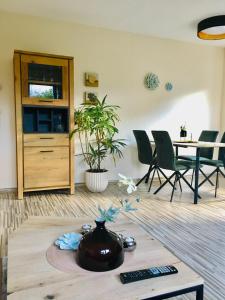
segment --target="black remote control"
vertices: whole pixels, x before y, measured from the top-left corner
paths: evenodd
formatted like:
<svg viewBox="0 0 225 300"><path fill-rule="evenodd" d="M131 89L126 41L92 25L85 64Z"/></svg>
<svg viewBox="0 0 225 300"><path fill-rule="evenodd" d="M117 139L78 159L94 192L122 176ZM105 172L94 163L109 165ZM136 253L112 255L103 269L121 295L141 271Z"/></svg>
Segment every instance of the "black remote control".
<svg viewBox="0 0 225 300"><path fill-rule="evenodd" d="M178 270L173 266L163 266L159 267L152 267L148 269L139 270L135 271L120 273L120 279L123 284L129 283L146 279L158 277L168 275L174 274L178 273Z"/></svg>

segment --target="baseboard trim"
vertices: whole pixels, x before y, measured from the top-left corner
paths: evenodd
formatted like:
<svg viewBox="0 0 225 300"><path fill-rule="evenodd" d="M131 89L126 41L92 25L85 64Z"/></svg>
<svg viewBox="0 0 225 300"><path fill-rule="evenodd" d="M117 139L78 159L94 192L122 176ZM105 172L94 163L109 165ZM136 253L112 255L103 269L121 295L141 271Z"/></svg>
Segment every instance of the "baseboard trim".
<svg viewBox="0 0 225 300"><path fill-rule="evenodd" d="M5 189L0 189L0 194L12 192L16 192L17 190L17 188L7 188ZM79 186L84 186L85 184L85 182L80 182L78 183L74 183L75 187L75 188ZM110 180L109 183L116 183L119 181L117 180ZM158 177L155 177L153 181L154 182L159 182ZM186 178L190 178L192 176L190 173L189 175L185 175ZM138 182L139 179L140 181L140 178L134 178L136 179L132 179L136 182ZM199 174L199 178L203 178L203 175ZM162 176L161 179L164 179ZM208 175L210 174L205 174Z"/></svg>
<svg viewBox="0 0 225 300"><path fill-rule="evenodd" d="M17 191L17 188L7 188L5 189L0 189L0 193L4 193L15 192Z"/></svg>

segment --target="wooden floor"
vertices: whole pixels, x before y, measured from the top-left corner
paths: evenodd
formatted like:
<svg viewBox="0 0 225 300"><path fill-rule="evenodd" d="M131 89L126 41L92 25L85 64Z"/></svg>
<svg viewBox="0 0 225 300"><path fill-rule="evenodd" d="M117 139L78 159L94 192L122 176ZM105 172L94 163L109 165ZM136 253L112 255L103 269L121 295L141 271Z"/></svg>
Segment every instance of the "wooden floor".
<svg viewBox="0 0 225 300"><path fill-rule="evenodd" d="M218 197L215 200L212 188L206 185L201 193L202 198L198 205L193 205L193 194L188 190L184 190L181 197L180 191L176 191L173 203L169 202L170 193L171 191L169 187L155 196L151 193L147 193L147 185L144 184L140 186L138 193L141 195L141 203L137 211L128 216L138 222L146 231L150 233L158 239L180 258L200 274L205 280L205 299L212 300L225 300L225 188L220 188ZM7 255L7 236L11 231L16 229L24 220L30 216L64 216L77 217L87 215L94 217L97 212L97 205L99 204L107 206L110 203L119 201L123 195L118 189L117 184L111 184L105 192L100 194L95 194L88 192L83 186L77 186L75 196L70 196L65 192L49 192L31 193L22 200L17 200L15 193L10 192L0 193L0 256L3 257ZM188 296L180 296L175 299L194 299L194 295ZM153 189L158 185L155 183Z"/></svg>

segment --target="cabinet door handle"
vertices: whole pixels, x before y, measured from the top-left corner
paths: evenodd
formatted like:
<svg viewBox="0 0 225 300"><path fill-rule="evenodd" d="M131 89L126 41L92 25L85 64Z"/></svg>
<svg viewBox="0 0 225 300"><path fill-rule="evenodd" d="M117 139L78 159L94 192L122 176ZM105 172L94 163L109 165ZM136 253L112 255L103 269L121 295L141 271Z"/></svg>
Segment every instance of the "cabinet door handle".
<svg viewBox="0 0 225 300"><path fill-rule="evenodd" d="M45 99L39 99L39 102L53 102L53 100L47 99L49 100Z"/></svg>
<svg viewBox="0 0 225 300"><path fill-rule="evenodd" d="M40 139L42 139L46 140L51 139L51 140L55 138L51 137L40 137Z"/></svg>
<svg viewBox="0 0 225 300"><path fill-rule="evenodd" d="M53 150L40 150L41 153L45 153L54 152Z"/></svg>

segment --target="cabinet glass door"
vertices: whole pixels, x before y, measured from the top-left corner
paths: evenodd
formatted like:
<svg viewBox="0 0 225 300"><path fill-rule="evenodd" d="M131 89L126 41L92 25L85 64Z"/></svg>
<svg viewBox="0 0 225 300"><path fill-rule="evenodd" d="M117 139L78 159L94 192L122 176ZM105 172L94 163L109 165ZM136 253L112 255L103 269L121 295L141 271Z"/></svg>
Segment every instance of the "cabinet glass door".
<svg viewBox="0 0 225 300"><path fill-rule="evenodd" d="M63 59L44 57L25 55L23 55L21 59L22 73L22 100L23 104L47 105L51 105L62 106L68 105L68 61Z"/></svg>

